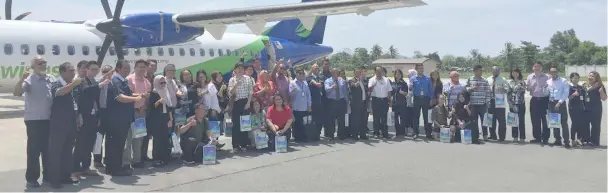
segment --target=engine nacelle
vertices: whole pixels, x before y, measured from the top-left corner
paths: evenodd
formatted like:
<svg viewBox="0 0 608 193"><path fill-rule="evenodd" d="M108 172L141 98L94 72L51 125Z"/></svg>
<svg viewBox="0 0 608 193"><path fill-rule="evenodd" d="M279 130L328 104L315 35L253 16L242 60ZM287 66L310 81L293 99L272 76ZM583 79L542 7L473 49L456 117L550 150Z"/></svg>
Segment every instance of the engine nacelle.
<svg viewBox="0 0 608 193"><path fill-rule="evenodd" d="M125 47L129 48L148 47L169 45L183 43L194 39L200 36L204 33L204 29L195 27L182 26L173 22L172 19L173 14L160 12L158 13L141 13L125 15L121 16L121 22L123 29L125 43Z"/></svg>

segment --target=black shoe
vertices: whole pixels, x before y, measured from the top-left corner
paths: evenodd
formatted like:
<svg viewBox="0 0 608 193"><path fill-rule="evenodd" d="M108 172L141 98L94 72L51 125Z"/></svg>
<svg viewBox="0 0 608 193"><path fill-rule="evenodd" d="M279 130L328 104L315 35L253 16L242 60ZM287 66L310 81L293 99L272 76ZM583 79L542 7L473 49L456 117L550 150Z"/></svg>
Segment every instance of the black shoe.
<svg viewBox="0 0 608 193"><path fill-rule="evenodd" d="M338 137L339 140L346 140L346 137Z"/></svg>
<svg viewBox="0 0 608 193"><path fill-rule="evenodd" d="M541 143L541 140L537 139L533 139L533 140L528 141L531 143Z"/></svg>
<svg viewBox="0 0 608 193"><path fill-rule="evenodd" d="M31 182L26 182L26 187L29 188L39 188L41 186L40 183L36 182L38 181L33 181Z"/></svg>
<svg viewBox="0 0 608 193"><path fill-rule="evenodd" d="M391 137L387 134L382 136L384 139L391 139Z"/></svg>
<svg viewBox="0 0 608 193"><path fill-rule="evenodd" d="M369 140L369 139L366 135L362 135L358 137L360 138L358 139L365 140Z"/></svg>
<svg viewBox="0 0 608 193"><path fill-rule="evenodd" d="M149 156L144 156L142 160L148 162L152 161L154 160L148 157Z"/></svg>
<svg viewBox="0 0 608 193"><path fill-rule="evenodd" d="M565 148L568 149L572 148L571 147L570 143L568 142L565 143Z"/></svg>
<svg viewBox="0 0 608 193"><path fill-rule="evenodd" d="M563 145L562 142L555 142L550 145L554 146L562 146Z"/></svg>
<svg viewBox="0 0 608 193"><path fill-rule="evenodd" d="M144 162L140 162L138 163L132 164L131 167L140 169L145 167Z"/></svg>
<svg viewBox="0 0 608 193"><path fill-rule="evenodd" d="M220 143L219 142L216 146L217 149L220 149L226 145L224 142L224 144Z"/></svg>
<svg viewBox="0 0 608 193"><path fill-rule="evenodd" d="M506 140L504 139L498 139L499 142L504 142Z"/></svg>
<svg viewBox="0 0 608 193"><path fill-rule="evenodd" d="M94 162L94 167L98 168L103 167L104 167L104 164L100 162Z"/></svg>

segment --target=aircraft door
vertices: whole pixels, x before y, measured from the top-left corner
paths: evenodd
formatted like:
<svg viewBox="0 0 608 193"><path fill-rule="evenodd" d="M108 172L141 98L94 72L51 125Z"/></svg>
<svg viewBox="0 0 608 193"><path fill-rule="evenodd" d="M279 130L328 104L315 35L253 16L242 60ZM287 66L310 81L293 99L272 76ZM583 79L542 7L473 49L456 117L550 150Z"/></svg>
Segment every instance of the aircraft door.
<svg viewBox="0 0 608 193"><path fill-rule="evenodd" d="M274 66L276 59L276 53L274 49L274 47L270 42L269 40L262 40L266 48L266 52L268 60L268 68L269 70L274 68Z"/></svg>

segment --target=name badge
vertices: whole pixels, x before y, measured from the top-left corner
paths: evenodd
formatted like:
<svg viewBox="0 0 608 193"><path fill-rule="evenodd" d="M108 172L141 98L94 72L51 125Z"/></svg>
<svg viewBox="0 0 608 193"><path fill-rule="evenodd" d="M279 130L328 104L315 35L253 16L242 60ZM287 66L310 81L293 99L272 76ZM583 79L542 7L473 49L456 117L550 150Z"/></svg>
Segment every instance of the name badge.
<svg viewBox="0 0 608 193"><path fill-rule="evenodd" d="M75 102L73 103L74 107L74 111L78 111L78 107L76 103Z"/></svg>
<svg viewBox="0 0 608 193"><path fill-rule="evenodd" d="M301 96L304 97L305 95L305 93L303 92L301 92Z"/></svg>
<svg viewBox="0 0 608 193"><path fill-rule="evenodd" d="M422 91L420 91L420 95L423 96L424 94L424 92Z"/></svg>
<svg viewBox="0 0 608 193"><path fill-rule="evenodd" d="M584 99L584 97L583 96L579 96L579 97L582 102Z"/></svg>

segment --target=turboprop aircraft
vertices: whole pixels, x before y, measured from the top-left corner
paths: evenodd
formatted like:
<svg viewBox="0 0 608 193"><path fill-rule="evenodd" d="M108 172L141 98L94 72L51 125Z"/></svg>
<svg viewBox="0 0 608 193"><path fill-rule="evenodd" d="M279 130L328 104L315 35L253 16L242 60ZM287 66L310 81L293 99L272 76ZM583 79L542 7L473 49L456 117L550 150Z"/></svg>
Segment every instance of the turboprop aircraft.
<svg viewBox="0 0 608 193"><path fill-rule="evenodd" d="M199 11L183 13L141 13L121 15L125 0L118 0L113 14L107 0L101 0L102 6L107 18L81 21L44 21L0 20L0 71L0 92L9 92L30 64L31 59L38 54L42 56L48 61L47 72L53 75L58 75L58 65L64 62L76 63L82 60L96 60L101 64L114 66L117 60L123 59L131 61L153 58L159 61L158 68L162 69L166 64L175 64L178 72L187 68L193 72L203 68L209 73L217 70L229 78L233 65L239 61L243 53L248 53L244 60L249 61L255 56L262 60L262 68L269 69L268 63L283 58L291 60L293 66L304 64L332 53L333 49L328 46L322 45L328 16L355 13L359 15L367 16L376 11L427 5L422 0L330 0L320 1L304 0L298 3L208 11ZM224 33L228 25L243 23L251 30L252 34L238 33ZM10 19L12 3L8 0L5 9L6 19ZM268 22L279 22L269 28L265 27ZM29 12L21 15L17 19L23 19Z"/></svg>

